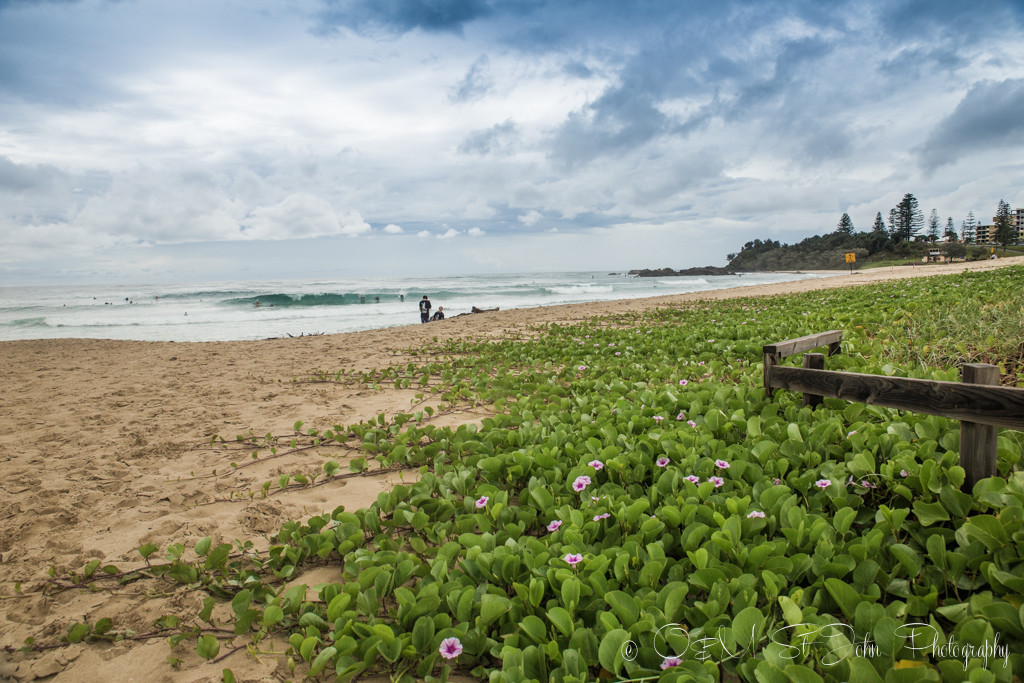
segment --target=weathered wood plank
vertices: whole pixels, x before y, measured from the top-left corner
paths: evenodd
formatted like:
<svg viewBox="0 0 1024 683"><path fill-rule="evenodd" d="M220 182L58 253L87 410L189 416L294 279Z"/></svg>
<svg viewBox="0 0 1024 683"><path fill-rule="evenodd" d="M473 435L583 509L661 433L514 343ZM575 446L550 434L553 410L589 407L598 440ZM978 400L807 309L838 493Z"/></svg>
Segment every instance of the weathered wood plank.
<svg viewBox="0 0 1024 683"><path fill-rule="evenodd" d="M960 464L965 471L964 490L971 492L978 480L997 475L997 442L998 428L972 421L963 421L961 425L960 438ZM980 386L998 386L1000 373L997 366L985 364L965 364L962 368L962 383Z"/></svg>
<svg viewBox="0 0 1024 683"><path fill-rule="evenodd" d="M824 354L818 353L808 353L803 355L803 368L815 370L824 370L825 358ZM813 407L823 404L823 398L819 395L805 393L803 396L803 405Z"/></svg>
<svg viewBox="0 0 1024 683"><path fill-rule="evenodd" d="M838 344L841 340L842 330L833 330L825 332L787 340L770 344L764 345L763 350L765 354L771 353L778 357L782 358L823 346L830 345L830 356L838 350Z"/></svg>
<svg viewBox="0 0 1024 683"><path fill-rule="evenodd" d="M804 393L941 416L953 419L1019 430L1024 429L1024 389L884 376L780 366L773 366L767 371L768 386Z"/></svg>

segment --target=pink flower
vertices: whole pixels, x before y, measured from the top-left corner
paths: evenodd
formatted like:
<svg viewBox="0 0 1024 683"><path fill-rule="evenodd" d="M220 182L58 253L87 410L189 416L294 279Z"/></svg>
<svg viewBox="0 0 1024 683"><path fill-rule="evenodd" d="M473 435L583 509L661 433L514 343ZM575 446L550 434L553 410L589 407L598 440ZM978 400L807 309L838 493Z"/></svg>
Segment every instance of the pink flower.
<svg viewBox="0 0 1024 683"><path fill-rule="evenodd" d="M761 511L753 510L747 514L747 519L758 518L765 518L765 513Z"/></svg>
<svg viewBox="0 0 1024 683"><path fill-rule="evenodd" d="M562 520L554 520L547 525L547 530L552 533L558 530L562 524Z"/></svg>
<svg viewBox="0 0 1024 683"><path fill-rule="evenodd" d="M665 657L663 661L660 666L662 670L679 666L682 664L682 660L680 658L673 656L668 656L670 657Z"/></svg>
<svg viewBox="0 0 1024 683"><path fill-rule="evenodd" d="M617 351L614 355L616 356L620 356L621 354L622 353Z"/></svg>
<svg viewBox="0 0 1024 683"><path fill-rule="evenodd" d="M589 463L587 464L595 468L595 470L599 470L603 469L604 465L601 461L595 459Z"/></svg>
<svg viewBox="0 0 1024 683"><path fill-rule="evenodd" d="M906 477L910 476L910 475L905 469L901 469L900 473L901 477Z"/></svg>
<svg viewBox="0 0 1024 683"><path fill-rule="evenodd" d="M657 415L653 417L653 418L656 423L659 423L665 418L661 417L663 416Z"/></svg>
<svg viewBox="0 0 1024 683"><path fill-rule="evenodd" d="M694 475L688 475L685 479L690 482L696 485L700 483L700 480L698 476Z"/></svg>
<svg viewBox="0 0 1024 683"><path fill-rule="evenodd" d="M484 508L486 506L489 499L487 496L483 496L477 500L475 504L478 509Z"/></svg>
<svg viewBox="0 0 1024 683"><path fill-rule="evenodd" d="M676 417L677 421L681 421L685 419L686 419L685 413L684 412L680 412Z"/></svg>
<svg viewBox="0 0 1024 683"><path fill-rule="evenodd" d="M731 464L727 461L718 458L715 462L715 467L722 469L729 469Z"/></svg>
<svg viewBox="0 0 1024 683"><path fill-rule="evenodd" d="M691 427L694 428L697 426L695 422L692 420L687 420L687 424Z"/></svg>
<svg viewBox="0 0 1024 683"><path fill-rule="evenodd" d="M816 480L815 485L824 490L828 488L832 483L829 479L821 479L817 481Z"/></svg>
<svg viewBox="0 0 1024 683"><path fill-rule="evenodd" d="M605 519L610 517L610 513L603 513L593 517L593 521L598 521L602 519Z"/></svg>
<svg viewBox="0 0 1024 683"><path fill-rule="evenodd" d="M585 365L581 365L577 367L579 371L583 371L587 369L587 366Z"/></svg>
<svg viewBox="0 0 1024 683"><path fill-rule="evenodd" d="M782 484L781 483L781 479L779 478L775 478L774 483L776 485Z"/></svg>
<svg viewBox="0 0 1024 683"><path fill-rule="evenodd" d="M849 432L848 433L848 438L853 435L857 434L857 430L853 430Z"/></svg>
<svg viewBox="0 0 1024 683"><path fill-rule="evenodd" d="M580 554L573 554L569 553L564 556L563 560L571 566L574 567L583 560L583 556Z"/></svg>
<svg viewBox="0 0 1024 683"><path fill-rule="evenodd" d="M862 480L860 485L866 488L870 488L874 489L879 487L876 485L872 483L867 480Z"/></svg>
<svg viewBox="0 0 1024 683"><path fill-rule="evenodd" d="M592 483L590 477L585 475L581 475L575 479L572 485L573 489L578 492L582 492L584 490Z"/></svg>
<svg viewBox="0 0 1024 683"><path fill-rule="evenodd" d="M670 461L668 458L663 456L657 459L656 465L663 468L668 465Z"/></svg>
<svg viewBox="0 0 1024 683"><path fill-rule="evenodd" d="M682 379L679 381L679 385L684 386L685 386L688 384L688 380L684 379Z"/></svg>
<svg viewBox="0 0 1024 683"><path fill-rule="evenodd" d="M439 651L442 657L446 659L454 659L462 653L463 647L459 639L455 637L450 637L442 641L439 648Z"/></svg>
<svg viewBox="0 0 1024 683"><path fill-rule="evenodd" d="M716 488L720 487L724 485L724 480L720 477L716 476L708 477L708 482L713 483Z"/></svg>

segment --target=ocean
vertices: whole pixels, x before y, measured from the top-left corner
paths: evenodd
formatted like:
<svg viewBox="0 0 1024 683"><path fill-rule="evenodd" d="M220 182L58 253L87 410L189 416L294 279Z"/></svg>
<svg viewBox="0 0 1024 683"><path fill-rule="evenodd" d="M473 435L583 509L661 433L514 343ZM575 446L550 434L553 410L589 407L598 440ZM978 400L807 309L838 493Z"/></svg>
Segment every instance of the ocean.
<svg viewBox="0 0 1024 683"><path fill-rule="evenodd" d="M376 329L419 323L417 303L426 293L435 308L442 305L447 318L471 311L471 307L509 309L667 295L826 276L806 273L755 273L731 276L641 278L620 274L582 272L315 280L259 281L161 285L0 286L0 340L59 338L91 338L160 341L212 341L245 340Z"/></svg>

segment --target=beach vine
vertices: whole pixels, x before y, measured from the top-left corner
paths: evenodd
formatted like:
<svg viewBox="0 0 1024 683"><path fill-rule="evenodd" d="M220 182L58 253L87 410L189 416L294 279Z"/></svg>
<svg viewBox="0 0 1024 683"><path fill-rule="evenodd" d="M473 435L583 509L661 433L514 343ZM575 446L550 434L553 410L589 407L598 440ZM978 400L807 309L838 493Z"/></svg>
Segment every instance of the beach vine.
<svg viewBox="0 0 1024 683"><path fill-rule="evenodd" d="M445 680L454 673L489 680L839 681L942 680L1010 681L1024 666L1024 548L1024 482L1021 433L1003 430L998 437L998 475L963 493L956 421L829 399L814 410L786 391L768 400L761 385L762 344L830 329L843 330L842 352L828 361L833 369L956 381L961 363L987 360L1003 366L1009 385L1023 383L1014 349L984 335L990 312L1018 300L1024 269L1008 268L983 274L969 273L779 297L757 297L593 319L574 325L542 325L514 338L439 342L421 351L425 362L400 364L378 372L315 372L302 381L352 382L372 388L423 389L446 405L486 406L489 415L470 425L436 426L429 407L322 431L240 436L233 442L213 436L207 445L229 454L328 449L346 454L348 473L335 458L319 466L318 474L282 475L276 487L327 485L344 476L406 468L417 471L417 481L396 486L363 510L337 509L284 523L259 553L249 540L142 546L140 566L122 569L95 559L73 574L52 577L44 590L115 590L144 580L156 591L178 587L204 597L200 614L165 614L153 631L170 640L174 664L184 647L219 666L247 653L276 652L289 676L345 681L382 673L397 681ZM70 624L62 644L154 635L118 632L116 623ZM970 645L972 654L952 658L924 650L903 628L910 622L928 629L936 643ZM301 582L312 567L336 567L336 580L311 586ZM917 337L902 351L906 330L928 335L942 329L942 342ZM59 645L30 643L27 653ZM955 312L956 325L940 322Z"/></svg>

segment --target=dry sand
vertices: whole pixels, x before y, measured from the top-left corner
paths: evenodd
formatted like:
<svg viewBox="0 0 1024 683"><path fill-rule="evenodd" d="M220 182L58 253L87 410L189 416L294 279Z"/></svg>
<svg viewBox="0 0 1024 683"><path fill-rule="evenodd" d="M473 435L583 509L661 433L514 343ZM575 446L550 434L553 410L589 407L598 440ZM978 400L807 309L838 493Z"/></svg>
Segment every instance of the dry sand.
<svg viewBox="0 0 1024 683"><path fill-rule="evenodd" d="M113 618L116 629L147 633L162 614L196 615L202 605L199 595L155 581L137 582L117 591L44 593L51 565L59 576L79 570L93 558L126 569L142 566L137 547L150 542L160 545L159 558L171 542L191 545L206 535L221 543L246 538L263 547L282 522L332 510L340 504L351 510L365 507L401 479L399 474L348 479L324 486L251 499L247 494L283 473L310 471L338 453L312 455L308 452L260 461L236 471L229 462L247 462L250 453L215 451L207 445L214 433L232 440L236 434L289 434L298 419L319 430L410 410L416 390L376 390L330 383L291 383L318 370L368 370L416 360L406 353L438 337L500 337L538 323L575 322L593 316L744 296L800 292L893 279L1024 264L1024 256L969 264L917 266L863 271L829 278L663 297L477 314L430 324L338 335L219 343L164 343L73 339L0 342L0 648L17 648L30 636L40 644L58 642L70 622ZM239 652L217 666L201 662L192 645L181 644L172 654L185 661L175 670L166 661L172 653L165 638L151 640L64 646L29 655L0 650L0 680L109 681L220 681L222 667L230 667L240 681L277 681L289 678L287 669L273 656L255 658ZM322 568L300 581L311 585L336 579L337 568ZM452 425L480 419L482 415L465 412L440 416L437 423Z"/></svg>

